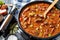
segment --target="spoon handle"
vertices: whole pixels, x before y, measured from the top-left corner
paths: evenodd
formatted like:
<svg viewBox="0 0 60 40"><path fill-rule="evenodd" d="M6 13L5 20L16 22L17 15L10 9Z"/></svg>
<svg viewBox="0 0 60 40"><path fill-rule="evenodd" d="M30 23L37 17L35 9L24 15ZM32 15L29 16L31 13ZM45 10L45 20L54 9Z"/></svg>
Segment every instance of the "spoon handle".
<svg viewBox="0 0 60 40"><path fill-rule="evenodd" d="M48 8L44 13L44 17L45 19L48 12L49 12L58 1L59 0L54 0L54 1Z"/></svg>

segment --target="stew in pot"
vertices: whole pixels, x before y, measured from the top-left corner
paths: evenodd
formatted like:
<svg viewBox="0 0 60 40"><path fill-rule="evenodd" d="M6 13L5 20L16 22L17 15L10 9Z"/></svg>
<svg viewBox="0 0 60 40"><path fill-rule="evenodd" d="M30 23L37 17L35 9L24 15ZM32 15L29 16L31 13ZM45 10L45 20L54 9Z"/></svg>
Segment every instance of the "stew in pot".
<svg viewBox="0 0 60 40"><path fill-rule="evenodd" d="M20 22L23 29L28 33L34 36L44 38L50 37L55 35L59 33L60 33L60 10L59 10L55 7L54 7L48 12L46 20L44 20L44 18L40 17L44 15L43 14L47 8L48 8L50 4L46 3L37 3L35 4L30 5L23 9L23 11L22 11L20 16L19 19Z"/></svg>

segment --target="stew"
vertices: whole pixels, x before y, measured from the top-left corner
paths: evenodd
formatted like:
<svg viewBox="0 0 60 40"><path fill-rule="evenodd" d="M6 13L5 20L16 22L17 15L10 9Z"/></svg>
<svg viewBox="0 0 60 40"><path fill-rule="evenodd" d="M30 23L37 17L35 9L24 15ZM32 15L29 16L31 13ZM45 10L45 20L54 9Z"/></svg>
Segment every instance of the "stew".
<svg viewBox="0 0 60 40"><path fill-rule="evenodd" d="M44 38L50 37L55 35L59 33L60 33L60 10L59 10L55 7L54 7L48 12L46 20L43 20L45 19L40 16L44 16L43 15L45 11L49 6L51 4L45 3L38 3L30 5L23 9L23 12L22 10L21 14L19 18L22 28L28 33L33 36Z"/></svg>

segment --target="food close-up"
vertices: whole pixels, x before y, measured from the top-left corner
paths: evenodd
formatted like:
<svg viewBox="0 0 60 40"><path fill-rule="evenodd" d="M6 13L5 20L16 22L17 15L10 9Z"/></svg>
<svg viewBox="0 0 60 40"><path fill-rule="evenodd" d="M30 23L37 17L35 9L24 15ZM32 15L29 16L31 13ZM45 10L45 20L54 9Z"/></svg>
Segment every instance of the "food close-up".
<svg viewBox="0 0 60 40"><path fill-rule="evenodd" d="M3 4L4 5L0 5L0 15L6 15L7 13L7 9L8 9L7 5Z"/></svg>
<svg viewBox="0 0 60 40"><path fill-rule="evenodd" d="M0 22L4 19L4 15L5 17L8 13L8 6L6 5L1 1L0 2Z"/></svg>
<svg viewBox="0 0 60 40"><path fill-rule="evenodd" d="M54 7L48 12L47 17L45 20L43 17L42 17L44 12L49 6L49 4L47 3L35 3L37 4L33 4L28 6L24 9L23 10L21 13L19 20L20 20L22 28L28 33L34 36L40 37L44 38L53 36L59 33L60 33L60 10L59 10L55 7Z"/></svg>
<svg viewBox="0 0 60 40"><path fill-rule="evenodd" d="M0 0L0 40L60 40L60 0Z"/></svg>

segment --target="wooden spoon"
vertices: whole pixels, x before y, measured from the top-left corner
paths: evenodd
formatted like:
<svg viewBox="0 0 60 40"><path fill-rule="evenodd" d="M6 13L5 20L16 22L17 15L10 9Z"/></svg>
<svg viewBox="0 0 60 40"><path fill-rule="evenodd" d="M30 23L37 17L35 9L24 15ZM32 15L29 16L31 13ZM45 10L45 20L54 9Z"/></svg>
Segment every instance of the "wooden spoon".
<svg viewBox="0 0 60 40"><path fill-rule="evenodd" d="M44 18L48 17L46 16L47 14L53 7L58 1L59 0L54 0L54 1L48 8L44 13Z"/></svg>

